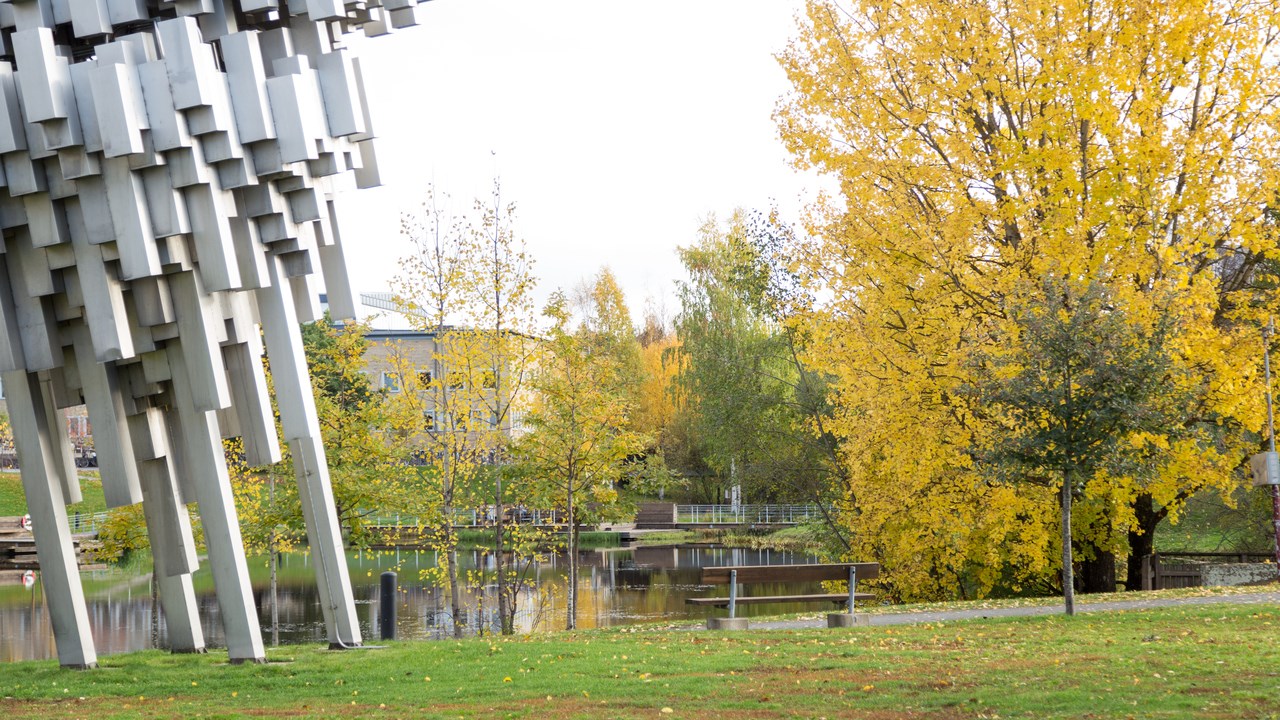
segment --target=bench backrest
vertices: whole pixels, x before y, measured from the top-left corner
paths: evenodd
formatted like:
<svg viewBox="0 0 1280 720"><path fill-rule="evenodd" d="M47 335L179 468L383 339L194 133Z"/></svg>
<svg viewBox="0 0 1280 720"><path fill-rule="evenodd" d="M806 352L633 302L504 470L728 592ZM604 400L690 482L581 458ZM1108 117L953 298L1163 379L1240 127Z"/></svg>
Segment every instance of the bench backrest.
<svg viewBox="0 0 1280 720"><path fill-rule="evenodd" d="M850 567L856 567L858 581L876 579L879 574L879 563L835 563L826 564L703 567L701 573L701 579L703 584L726 584L730 582L731 571L737 570L737 582L741 584L768 582L808 582L842 580L848 580Z"/></svg>

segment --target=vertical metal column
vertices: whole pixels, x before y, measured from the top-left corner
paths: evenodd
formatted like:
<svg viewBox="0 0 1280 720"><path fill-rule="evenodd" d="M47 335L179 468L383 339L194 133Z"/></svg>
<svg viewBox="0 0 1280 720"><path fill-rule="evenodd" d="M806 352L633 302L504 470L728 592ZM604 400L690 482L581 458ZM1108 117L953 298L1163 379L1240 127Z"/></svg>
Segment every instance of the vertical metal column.
<svg viewBox="0 0 1280 720"><path fill-rule="evenodd" d="M850 565L849 571L848 604L847 603L848 612L851 616L855 611L855 599L857 576L857 569L856 565Z"/></svg>
<svg viewBox="0 0 1280 720"><path fill-rule="evenodd" d="M379 620L380 636L382 640L396 640L396 633L398 609L397 596L397 573L393 571L386 571L381 574L380 579L379 610Z"/></svg>
<svg viewBox="0 0 1280 720"><path fill-rule="evenodd" d="M1269 450L1272 454L1276 452L1274 417L1271 383L1270 352L1270 340L1274 332L1274 324L1273 319L1269 318L1267 327L1264 333L1264 369L1265 373ZM1273 547L1278 577L1280 577L1280 485L1271 485L1270 490L1272 498L1273 520ZM1266 479L1272 482L1272 477Z"/></svg>
<svg viewBox="0 0 1280 720"><path fill-rule="evenodd" d="M737 583L737 570L731 570L730 581L729 618L736 618Z"/></svg>

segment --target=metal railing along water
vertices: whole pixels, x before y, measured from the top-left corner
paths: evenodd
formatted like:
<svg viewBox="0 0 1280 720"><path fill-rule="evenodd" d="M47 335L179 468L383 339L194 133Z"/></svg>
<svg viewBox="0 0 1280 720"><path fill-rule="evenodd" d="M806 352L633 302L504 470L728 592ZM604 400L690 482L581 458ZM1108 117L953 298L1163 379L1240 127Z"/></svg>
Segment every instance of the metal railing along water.
<svg viewBox="0 0 1280 720"><path fill-rule="evenodd" d="M676 522L683 524L708 525L763 525L800 524L824 519L822 510L817 504L779 504L725 505L676 505ZM508 508L504 514L505 522L524 525L547 526L564 524L564 513L557 510L541 510L521 508ZM368 526L406 528L435 526L439 520L406 514L384 514L367 515L363 522ZM454 525L458 527L482 527L494 523L493 508L459 508L454 511Z"/></svg>
<svg viewBox="0 0 1280 720"><path fill-rule="evenodd" d="M505 522L523 525L548 526L563 524L564 513L556 510L536 510L521 508L507 508L503 518ZM414 515L396 513L388 514L384 513L364 516L363 524L376 527L415 528L423 528L435 526L439 522L439 518L426 518ZM453 511L454 527L482 527L493 524L496 519L492 508L458 508Z"/></svg>
<svg viewBox="0 0 1280 720"><path fill-rule="evenodd" d="M738 505L676 505L677 523L700 524L797 524L822 519L823 515L820 507L815 504L742 504Z"/></svg>

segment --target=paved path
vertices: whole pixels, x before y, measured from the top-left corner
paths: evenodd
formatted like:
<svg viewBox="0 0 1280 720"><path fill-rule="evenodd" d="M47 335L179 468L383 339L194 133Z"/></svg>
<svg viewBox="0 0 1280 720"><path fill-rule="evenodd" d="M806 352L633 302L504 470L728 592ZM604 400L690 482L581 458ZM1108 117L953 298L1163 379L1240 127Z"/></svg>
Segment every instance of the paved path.
<svg viewBox="0 0 1280 720"><path fill-rule="evenodd" d="M870 613L863 615L869 625L896 625L931 622L993 618L998 617L1017 617L1062 614L1062 605L1004 608L984 608L967 610L911 612L907 613ZM1224 604L1280 604L1280 592L1259 592L1255 593L1232 595L1097 602L1090 603L1077 601L1077 613L1085 613L1197 605ZM826 627L825 616L817 619L780 621L750 620L750 627L754 629L797 629Z"/></svg>

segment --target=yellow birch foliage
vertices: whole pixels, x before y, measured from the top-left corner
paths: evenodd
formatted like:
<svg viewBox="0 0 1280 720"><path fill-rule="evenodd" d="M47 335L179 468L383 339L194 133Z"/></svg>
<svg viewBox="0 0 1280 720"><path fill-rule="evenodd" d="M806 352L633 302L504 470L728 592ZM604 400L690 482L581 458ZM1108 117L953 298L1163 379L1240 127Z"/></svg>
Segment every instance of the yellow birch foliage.
<svg viewBox="0 0 1280 720"><path fill-rule="evenodd" d="M610 330L629 325L624 302L598 302L611 296L612 278L603 273L597 276L594 312L575 328L565 295L554 292L544 313L553 324L546 336L546 347L531 381L535 394L528 418L531 431L520 439L515 451L530 475L541 488L543 501L564 512L568 529L569 580L566 601L566 628L574 629L577 617L578 577L577 541L579 525L618 515L619 498L616 488L627 458L644 450L647 438L631 429L630 418L635 409L636 379L628 361L634 358L625 341L635 342L634 335L611 335Z"/></svg>
<svg viewBox="0 0 1280 720"><path fill-rule="evenodd" d="M1107 284L1139 323L1172 319L1171 352L1187 380L1187 417L1165 437L1134 438L1160 456L1164 467L1151 478L1093 478L1085 491L1098 517L1081 514L1095 541L1118 548L1133 521L1132 502L1142 494L1173 510L1187 493L1204 486L1227 487L1261 420L1257 324L1276 304L1264 272L1276 254L1276 227L1268 206L1275 200L1280 160L1276 137L1280 71L1275 48L1280 4L1234 0L991 0L845 1L810 0L795 39L779 58L794 87L775 115L797 166L824 172L839 182L839 193L819 200L806 220L810 237L795 246L795 267L820 302L797 320L812 340L807 360L835 378L836 421L851 479L844 510L861 552L882 559L893 591L904 597L987 592L1004 569L1013 568L1026 580L1054 569L1053 498L1040 488L991 485L974 469L969 453L984 424L953 392L967 380L966 359L989 336L1008 336L1007 302L1045 277Z"/></svg>
<svg viewBox="0 0 1280 720"><path fill-rule="evenodd" d="M637 405L633 419L633 426L642 432L650 435L656 443L671 423L675 414L675 404L671 389L675 377L677 365L674 354L680 342L674 333L666 333L641 348L642 376L637 395Z"/></svg>
<svg viewBox="0 0 1280 720"><path fill-rule="evenodd" d="M458 510L519 499L523 489L502 484L512 439L521 433L528 376L540 348L534 336L533 291L536 284L532 259L515 231L515 205L502 202L500 183L495 180L490 198L474 202L471 215L455 216L445 206L448 197L430 192L420 210L406 215L401 228L415 250L401 261L401 272L396 279L396 302L416 330L433 339L429 357L412 357L393 348L391 360L403 384L395 403L405 420L406 441L421 458L422 501L436 529L434 543L441 556L433 578L448 585L457 636L461 635L463 621L453 516ZM529 542L495 548L499 605L504 631L510 630L516 596L512 580L531 551ZM506 550L514 550L509 568Z"/></svg>

